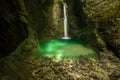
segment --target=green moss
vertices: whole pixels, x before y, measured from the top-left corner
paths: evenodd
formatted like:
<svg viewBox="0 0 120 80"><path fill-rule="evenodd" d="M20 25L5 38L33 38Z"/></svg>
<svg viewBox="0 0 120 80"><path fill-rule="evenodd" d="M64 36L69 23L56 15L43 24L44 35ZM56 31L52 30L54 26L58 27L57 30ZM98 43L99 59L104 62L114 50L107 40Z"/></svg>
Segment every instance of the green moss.
<svg viewBox="0 0 120 80"><path fill-rule="evenodd" d="M25 16L21 15L19 15L19 19L23 22L27 24L28 24L28 21Z"/></svg>
<svg viewBox="0 0 120 80"><path fill-rule="evenodd" d="M103 50L107 50L106 44L99 34L98 33L97 29L94 29L94 34L95 32L97 43L100 44L95 46L99 46L99 49Z"/></svg>
<svg viewBox="0 0 120 80"><path fill-rule="evenodd" d="M97 12L93 15L91 17L95 18L92 20L95 20L97 16L97 21L99 21L107 19L116 15L119 13L120 13L119 10L120 5L120 1L116 1L112 3L111 2L108 6L104 5L107 6L101 10L102 11ZM102 5L98 6L95 7L94 5L93 10L97 10L98 8L104 6Z"/></svg>
<svg viewBox="0 0 120 80"><path fill-rule="evenodd" d="M20 9L22 10L19 12L23 14L21 15L27 15L27 13L24 0L18 0L19 6L20 4Z"/></svg>

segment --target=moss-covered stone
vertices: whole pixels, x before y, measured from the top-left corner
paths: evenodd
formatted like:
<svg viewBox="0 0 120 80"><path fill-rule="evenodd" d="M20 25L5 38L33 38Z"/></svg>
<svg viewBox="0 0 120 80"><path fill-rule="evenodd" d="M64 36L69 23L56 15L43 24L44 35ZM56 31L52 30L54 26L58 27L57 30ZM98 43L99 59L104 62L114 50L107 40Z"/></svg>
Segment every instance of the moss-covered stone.
<svg viewBox="0 0 120 80"><path fill-rule="evenodd" d="M120 38L119 40L120 29L119 25L120 21L119 19L120 15L120 10L119 12L120 6L120 1L118 0L113 1L105 0L97 0L99 1L93 0L75 0L77 1L71 0L66 0L69 7L70 8L68 14L69 12L69 20L71 31L71 33L73 36L83 40L87 42L91 45L92 45L100 50L106 50L108 48L112 50L117 54L119 55L120 54L119 51L120 47L119 49Z"/></svg>

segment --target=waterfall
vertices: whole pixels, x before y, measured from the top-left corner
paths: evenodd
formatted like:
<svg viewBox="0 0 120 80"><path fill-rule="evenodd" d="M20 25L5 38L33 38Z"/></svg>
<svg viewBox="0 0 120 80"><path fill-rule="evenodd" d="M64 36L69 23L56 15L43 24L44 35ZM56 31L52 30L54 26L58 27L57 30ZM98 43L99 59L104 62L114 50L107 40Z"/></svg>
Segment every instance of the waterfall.
<svg viewBox="0 0 120 80"><path fill-rule="evenodd" d="M63 5L64 18L64 35L63 39L70 39L70 37L68 37L68 27L67 18L66 5Z"/></svg>

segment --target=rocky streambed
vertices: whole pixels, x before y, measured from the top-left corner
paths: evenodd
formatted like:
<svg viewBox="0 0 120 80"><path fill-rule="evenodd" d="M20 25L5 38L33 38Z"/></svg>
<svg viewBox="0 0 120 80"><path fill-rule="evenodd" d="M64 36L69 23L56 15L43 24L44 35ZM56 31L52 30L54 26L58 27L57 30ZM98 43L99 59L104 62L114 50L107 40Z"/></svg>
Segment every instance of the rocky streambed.
<svg viewBox="0 0 120 80"><path fill-rule="evenodd" d="M30 80L120 80L120 60L116 57L115 57L111 51L107 51L105 52L100 52L100 58L96 60L97 59L92 58L88 59L74 58L65 58L60 61L54 61L56 60L51 58L45 57L43 56L38 58L34 57L30 57L25 60L25 63L27 63L31 65L31 75Z"/></svg>

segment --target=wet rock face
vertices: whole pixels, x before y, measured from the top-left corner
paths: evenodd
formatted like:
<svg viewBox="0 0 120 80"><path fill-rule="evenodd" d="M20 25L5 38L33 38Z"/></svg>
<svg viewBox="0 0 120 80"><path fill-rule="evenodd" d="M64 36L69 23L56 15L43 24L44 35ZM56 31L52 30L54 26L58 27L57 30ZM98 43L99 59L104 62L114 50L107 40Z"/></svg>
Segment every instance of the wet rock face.
<svg viewBox="0 0 120 80"><path fill-rule="evenodd" d="M118 0L113 0L115 1L109 0L77 0L77 4L76 5L74 0L68 0L68 6L69 4L71 8L69 10L69 16L71 32L73 36L81 39L89 43L94 46L100 50L106 50L107 48L114 51L117 56L120 57L120 10L119 12L120 6L120 1ZM81 6L82 8L78 10L81 10L82 11L78 13L80 14L78 15L77 10L76 14L74 14L75 10ZM72 7L76 7L74 6L78 7L75 9ZM81 3L83 4L81 5L77 6ZM82 25L82 24L86 24L87 25ZM79 25L78 23L79 21Z"/></svg>
<svg viewBox="0 0 120 80"><path fill-rule="evenodd" d="M63 33L64 35L63 30L64 32L63 27L63 13L62 6L60 2L60 0L34 0L36 1L30 0L25 0L25 4L28 14L30 18L29 19L30 24L35 31L36 31L39 36L39 39L43 38L42 39L58 37L63 37Z"/></svg>
<svg viewBox="0 0 120 80"><path fill-rule="evenodd" d="M119 12L120 6L120 1L118 0L112 1L100 0L96 1L92 0L93 1L89 0L91 1L86 1L86 10L85 10L88 15L88 16L92 22L93 22L97 25L95 26L98 33L105 42L108 48L109 49L113 50L118 57L120 57L120 10ZM92 3L92 4L89 3L93 2Z"/></svg>
<svg viewBox="0 0 120 80"><path fill-rule="evenodd" d="M0 3L0 57L2 57L6 56L18 47L18 46L27 36L27 23L23 20L25 17L25 15L24 15L22 10L21 9L18 1L15 2L14 0L1 0Z"/></svg>

